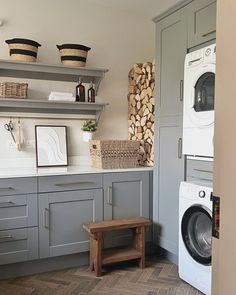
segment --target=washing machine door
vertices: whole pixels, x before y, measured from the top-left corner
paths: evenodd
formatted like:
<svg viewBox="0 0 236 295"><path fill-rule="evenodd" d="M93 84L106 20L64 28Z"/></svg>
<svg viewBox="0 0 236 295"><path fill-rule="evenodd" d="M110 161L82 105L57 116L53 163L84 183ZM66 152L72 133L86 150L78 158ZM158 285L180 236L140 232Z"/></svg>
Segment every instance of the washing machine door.
<svg viewBox="0 0 236 295"><path fill-rule="evenodd" d="M214 122L214 113L215 91L215 64L206 64L208 65L201 66L198 71L196 71L192 79L191 91L191 95L188 99L188 106L187 106L190 119L196 127L204 127L211 126Z"/></svg>
<svg viewBox="0 0 236 295"><path fill-rule="evenodd" d="M212 215L210 210L203 206L199 205L194 205L187 209L183 216L181 224L182 238L186 248L188 252L195 261L203 265L211 265L212 245Z"/></svg>

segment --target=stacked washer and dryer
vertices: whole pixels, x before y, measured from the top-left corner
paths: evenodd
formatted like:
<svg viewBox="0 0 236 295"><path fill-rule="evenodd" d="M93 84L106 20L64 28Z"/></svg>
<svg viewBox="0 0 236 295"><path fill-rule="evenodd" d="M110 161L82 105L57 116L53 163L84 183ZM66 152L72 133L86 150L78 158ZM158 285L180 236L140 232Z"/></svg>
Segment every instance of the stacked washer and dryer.
<svg viewBox="0 0 236 295"><path fill-rule="evenodd" d="M202 292L207 295L211 295L211 275L212 269L211 265L212 235L212 204L211 200L212 186L211 182L200 179L189 182L182 182L180 186L179 213L179 274L181 278ZM205 48L187 54L185 61L184 111L183 132L183 154L186 155L186 159L195 159L199 161L213 161L214 118L215 82L216 54L216 45L212 45Z"/></svg>

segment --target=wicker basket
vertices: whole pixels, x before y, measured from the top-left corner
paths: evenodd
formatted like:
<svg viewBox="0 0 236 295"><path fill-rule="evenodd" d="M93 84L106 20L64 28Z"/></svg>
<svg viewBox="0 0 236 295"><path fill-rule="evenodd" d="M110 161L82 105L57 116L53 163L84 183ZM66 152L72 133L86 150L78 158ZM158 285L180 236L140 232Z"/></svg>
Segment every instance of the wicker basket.
<svg viewBox="0 0 236 295"><path fill-rule="evenodd" d="M29 62L36 62L37 59L38 47L42 46L37 42L32 40L20 38L13 38L15 39L6 40L5 42L8 44L10 52L10 58L11 60Z"/></svg>
<svg viewBox="0 0 236 295"><path fill-rule="evenodd" d="M79 67L85 67L87 58L88 51L92 48L82 45L78 44L63 44L61 45L57 45L57 49L58 48L60 53L61 59L62 64L66 66Z"/></svg>
<svg viewBox="0 0 236 295"><path fill-rule="evenodd" d="M21 98L19 99L27 98L28 84L26 83L21 83L7 82L3 82L5 83L0 83L0 97L3 98Z"/></svg>
<svg viewBox="0 0 236 295"><path fill-rule="evenodd" d="M92 166L96 168L108 169L119 168L134 168L138 166L138 162L139 150L140 143L138 141L120 140L91 140L90 143L90 153L92 162Z"/></svg>

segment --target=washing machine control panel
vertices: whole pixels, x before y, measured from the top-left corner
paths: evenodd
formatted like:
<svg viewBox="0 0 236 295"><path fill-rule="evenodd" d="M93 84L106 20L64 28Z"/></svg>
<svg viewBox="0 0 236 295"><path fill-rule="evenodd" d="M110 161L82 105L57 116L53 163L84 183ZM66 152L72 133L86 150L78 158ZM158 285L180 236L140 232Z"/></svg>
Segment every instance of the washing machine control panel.
<svg viewBox="0 0 236 295"><path fill-rule="evenodd" d="M210 205L211 203L211 198L212 188L204 186L199 184L195 184L187 182L183 182L181 183L180 192L180 197L189 200L191 200L196 203L201 202L200 200L201 198L202 202L209 202Z"/></svg>
<svg viewBox="0 0 236 295"><path fill-rule="evenodd" d="M207 48L205 52L205 56L207 56L207 57L211 54L212 50L210 47L208 48Z"/></svg>
<svg viewBox="0 0 236 295"><path fill-rule="evenodd" d="M204 60L210 62L214 62L215 64L216 54L216 45L209 45L208 47L197 50L193 52L187 54L185 62L185 66L187 70L187 68L195 67L204 62Z"/></svg>
<svg viewBox="0 0 236 295"><path fill-rule="evenodd" d="M201 198L205 198L206 194L207 193L203 190L199 191L199 197Z"/></svg>

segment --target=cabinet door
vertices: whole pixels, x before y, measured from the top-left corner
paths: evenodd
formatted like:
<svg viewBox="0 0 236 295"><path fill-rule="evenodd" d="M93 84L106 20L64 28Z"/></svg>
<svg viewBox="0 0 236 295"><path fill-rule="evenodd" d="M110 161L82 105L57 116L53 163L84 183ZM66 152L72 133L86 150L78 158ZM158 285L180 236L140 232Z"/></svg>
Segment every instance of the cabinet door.
<svg viewBox="0 0 236 295"><path fill-rule="evenodd" d="M161 21L157 23L156 27L157 31L157 67L158 69L156 77L157 85L157 103L158 117L181 115L183 111L183 90L184 68L184 62L187 51L187 29L184 12L181 10Z"/></svg>
<svg viewBox="0 0 236 295"><path fill-rule="evenodd" d="M188 10L188 46L191 47L196 46L205 42L212 40L216 38L216 0L196 0L191 4L189 5Z"/></svg>
<svg viewBox="0 0 236 295"><path fill-rule="evenodd" d="M130 172L128 173L112 173L104 175L104 219L107 220L129 218L140 216L149 218L149 172ZM122 245L126 243L127 239L131 236L129 231L116 231L110 237L107 241L106 245L113 246Z"/></svg>
<svg viewBox="0 0 236 295"><path fill-rule="evenodd" d="M158 150L158 171L154 178L154 212L153 210L155 226L154 240L159 243L161 247L176 255L178 254L178 230L179 210L178 212L179 204L179 190L180 182L184 180L184 159L182 155L182 132L181 118L179 118L159 127Z"/></svg>
<svg viewBox="0 0 236 295"><path fill-rule="evenodd" d="M103 217L103 193L102 189L96 189L92 190L75 191L39 194L39 230L40 252L40 258L50 257L82 252L89 250L89 237L83 228L83 224L96 221L101 221Z"/></svg>

